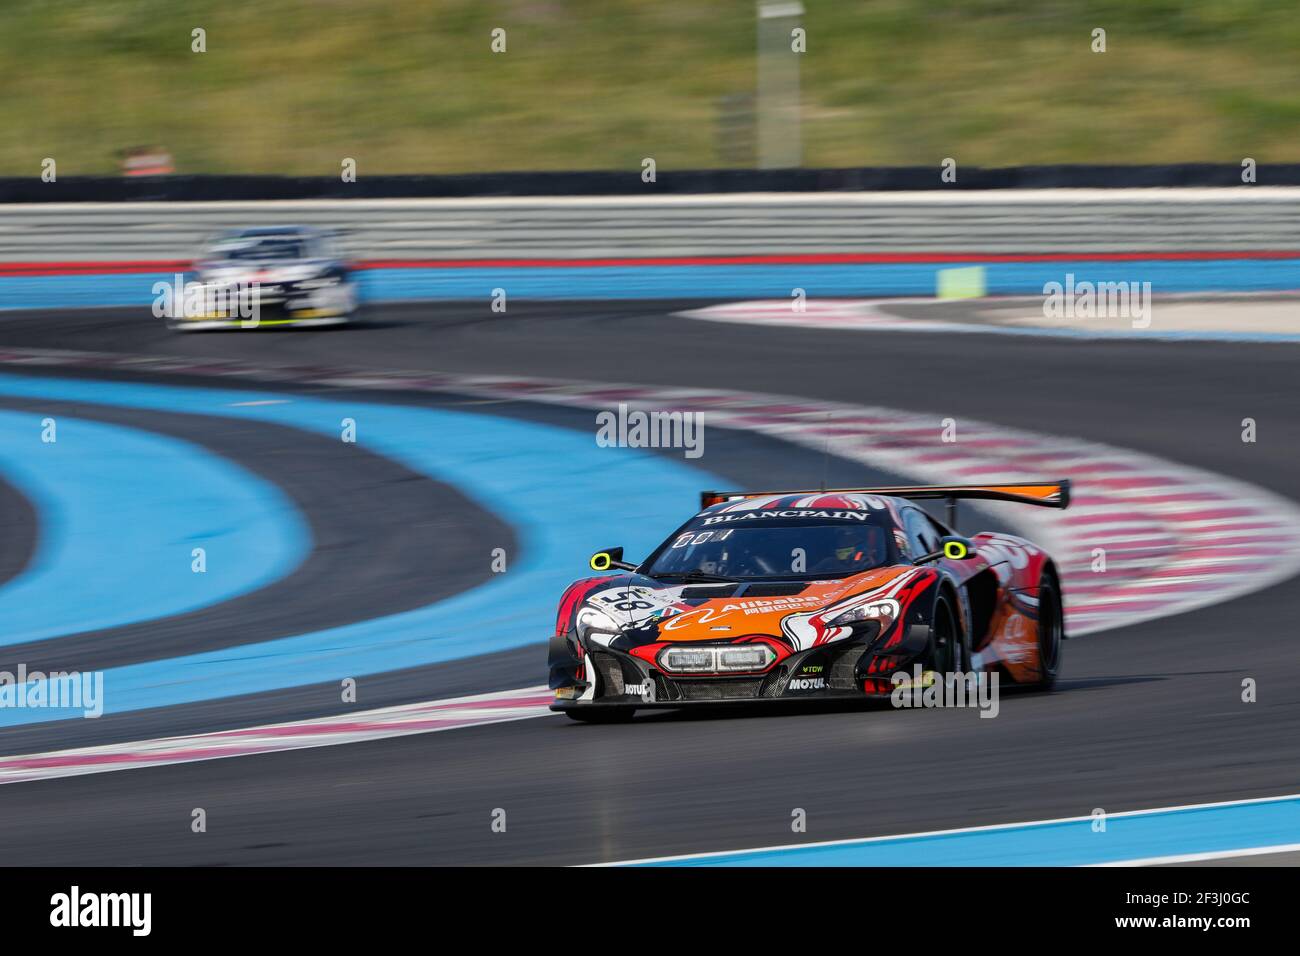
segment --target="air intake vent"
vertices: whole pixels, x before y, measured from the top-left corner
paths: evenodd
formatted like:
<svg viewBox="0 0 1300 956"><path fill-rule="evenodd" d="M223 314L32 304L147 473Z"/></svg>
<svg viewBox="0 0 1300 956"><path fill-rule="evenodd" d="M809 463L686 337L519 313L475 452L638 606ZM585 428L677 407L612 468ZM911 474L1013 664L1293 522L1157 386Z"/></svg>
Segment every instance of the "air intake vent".
<svg viewBox="0 0 1300 956"><path fill-rule="evenodd" d="M624 694L624 679L621 666L617 659L610 655L599 653L591 653L591 657L599 674L600 682L599 696L618 696Z"/></svg>
<svg viewBox="0 0 1300 956"><path fill-rule="evenodd" d="M802 582L775 582L771 583L757 583L748 585L741 596L746 598L753 597L774 597L793 596L801 593L807 588L807 584Z"/></svg>
<svg viewBox="0 0 1300 956"><path fill-rule="evenodd" d="M752 699L758 697L762 680L713 680L675 681L685 700L713 700Z"/></svg>
<svg viewBox="0 0 1300 956"><path fill-rule="evenodd" d="M734 596L740 585L731 585L726 584L722 585L699 586L684 588L681 594L682 600L695 599L725 598Z"/></svg>
<svg viewBox="0 0 1300 956"><path fill-rule="evenodd" d="M856 667L866 648L860 644L850 644L832 650L828 681L828 688L839 690L849 690L857 688Z"/></svg>

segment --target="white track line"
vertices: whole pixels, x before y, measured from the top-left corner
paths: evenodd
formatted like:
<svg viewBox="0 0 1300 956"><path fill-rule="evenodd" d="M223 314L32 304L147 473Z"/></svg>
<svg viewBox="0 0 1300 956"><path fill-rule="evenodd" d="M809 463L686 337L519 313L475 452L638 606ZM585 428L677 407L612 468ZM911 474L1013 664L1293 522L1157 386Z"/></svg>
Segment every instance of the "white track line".
<svg viewBox="0 0 1300 956"><path fill-rule="evenodd" d="M328 746L487 725L548 715L553 695L546 686L535 687L428 702L415 703L346 714L209 733L50 752L0 757L0 784L40 780L88 774Z"/></svg>
<svg viewBox="0 0 1300 956"><path fill-rule="evenodd" d="M1300 842L1273 846L1256 847L1241 849L1145 858L1088 865L1091 867L1121 867L1154 866L1264 855L1300 851Z"/></svg>

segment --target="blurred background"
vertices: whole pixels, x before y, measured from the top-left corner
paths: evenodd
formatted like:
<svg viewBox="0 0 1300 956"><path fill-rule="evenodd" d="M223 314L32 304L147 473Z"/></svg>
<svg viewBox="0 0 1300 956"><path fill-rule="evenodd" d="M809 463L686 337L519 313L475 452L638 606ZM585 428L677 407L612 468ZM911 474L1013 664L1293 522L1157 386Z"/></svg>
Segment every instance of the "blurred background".
<svg viewBox="0 0 1300 956"><path fill-rule="evenodd" d="M235 4L213 0L7 0L0 8L0 126L0 175L28 175L46 155L58 159L60 175L115 174L140 156L166 156L177 173L337 174L341 157L356 157L361 174L633 168L652 156L661 170L798 164L816 167L937 164L949 155L965 165L997 166L1057 163L1280 162L1300 160L1300 18L1287 0L948 0L850 0L768 4L771 27L762 29L756 0L506 0L268 0ZM760 88L766 105L780 114L784 155L759 156ZM762 56L788 47L793 26L805 29L806 54L795 59ZM492 30L505 29L505 52L492 52ZM1093 52L1095 29L1105 29L1106 52ZM195 30L203 30L207 53L193 52Z"/></svg>

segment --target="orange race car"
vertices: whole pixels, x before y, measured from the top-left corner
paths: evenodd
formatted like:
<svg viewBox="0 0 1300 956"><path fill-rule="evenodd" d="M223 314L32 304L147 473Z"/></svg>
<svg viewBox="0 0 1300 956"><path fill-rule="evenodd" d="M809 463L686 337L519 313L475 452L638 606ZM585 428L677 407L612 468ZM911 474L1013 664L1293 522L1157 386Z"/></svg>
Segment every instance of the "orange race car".
<svg viewBox="0 0 1300 956"><path fill-rule="evenodd" d="M947 501L950 524L959 499L980 499L1061 508L1069 504L1069 481L770 492L704 492L701 509L640 564L624 562L621 547L599 552L590 559L593 570L606 573L574 583L563 593L549 655L552 708L584 721L628 720L636 709L724 702L890 697L904 690L918 694L938 683L996 674L1018 684L1050 689L1059 671L1064 630L1060 576L1049 554L1023 538L990 532L962 538L913 502L926 499Z"/></svg>

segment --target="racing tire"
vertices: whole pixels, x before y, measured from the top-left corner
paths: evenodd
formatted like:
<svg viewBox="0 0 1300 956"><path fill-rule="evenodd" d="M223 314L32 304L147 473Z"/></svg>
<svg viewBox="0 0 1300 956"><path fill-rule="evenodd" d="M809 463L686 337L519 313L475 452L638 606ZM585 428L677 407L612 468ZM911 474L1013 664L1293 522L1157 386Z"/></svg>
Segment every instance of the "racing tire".
<svg viewBox="0 0 1300 956"><path fill-rule="evenodd" d="M926 668L943 675L964 671L968 668L971 656L968 642L961 628L958 615L948 595L942 593L936 600L931 622L930 647L927 657Z"/></svg>
<svg viewBox="0 0 1300 956"><path fill-rule="evenodd" d="M586 707L576 709L564 710L565 714L569 719L585 723L602 724L608 724L625 723L631 721L635 713L634 708L608 707Z"/></svg>
<svg viewBox="0 0 1300 956"><path fill-rule="evenodd" d="M1064 638L1063 604L1059 585L1054 576L1048 573L1040 580L1038 602L1038 643L1040 678L1031 685L1037 690L1050 691L1055 685L1060 668L1062 645Z"/></svg>

